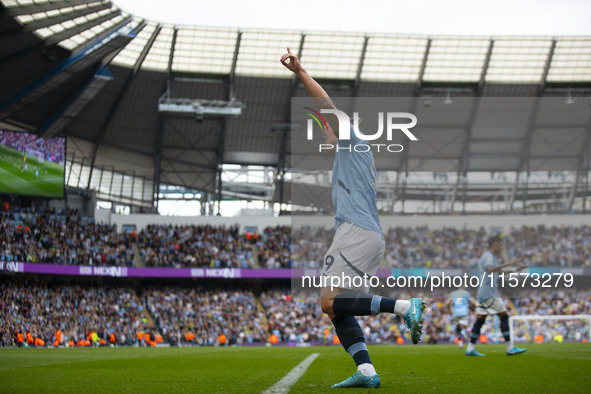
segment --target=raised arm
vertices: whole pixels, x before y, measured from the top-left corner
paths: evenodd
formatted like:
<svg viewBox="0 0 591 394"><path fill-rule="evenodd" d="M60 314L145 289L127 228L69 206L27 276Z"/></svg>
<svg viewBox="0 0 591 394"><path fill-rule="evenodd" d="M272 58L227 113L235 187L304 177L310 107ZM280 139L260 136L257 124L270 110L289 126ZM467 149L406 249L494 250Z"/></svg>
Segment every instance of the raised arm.
<svg viewBox="0 0 591 394"><path fill-rule="evenodd" d="M287 47L287 52L281 58L281 63L288 69L296 74L302 82L308 94L313 100L316 106L320 109L336 109L335 105L327 93L318 82L315 81L307 72L302 65L297 56L292 53L289 47ZM334 114L327 114L326 119L330 127L326 134L327 143L332 143L331 140L336 140L336 135L338 135L338 120ZM331 134L337 134L332 138Z"/></svg>

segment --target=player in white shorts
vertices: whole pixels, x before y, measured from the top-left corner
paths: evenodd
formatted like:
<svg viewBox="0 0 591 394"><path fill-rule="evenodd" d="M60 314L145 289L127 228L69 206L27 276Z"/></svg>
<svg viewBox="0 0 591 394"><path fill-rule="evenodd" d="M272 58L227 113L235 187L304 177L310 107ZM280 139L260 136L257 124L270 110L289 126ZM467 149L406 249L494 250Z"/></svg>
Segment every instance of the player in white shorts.
<svg viewBox="0 0 591 394"><path fill-rule="evenodd" d="M483 253L479 261L479 270L485 274L484 281L478 289L477 296L478 302L476 308L477 319L471 331L471 339L466 351L466 356L486 356L475 350L475 344L480 336L480 331L487 315L498 315L500 320L500 327L506 343L506 355L514 355L524 353L527 349L522 349L514 346L511 340L508 321L509 319L505 305L498 291L497 281L499 272L509 273L514 270L505 270L506 267L513 266L518 263L520 259L515 259L505 264L499 264L497 258L503 250L503 243L501 238L497 236L492 236L488 241L489 249ZM516 267L515 272L528 267L525 265ZM492 282L489 277L489 273L494 273Z"/></svg>
<svg viewBox="0 0 591 394"><path fill-rule="evenodd" d="M362 152L350 148L363 141L354 132L350 132L350 139L339 139L338 119L327 114L327 120L330 125L325 131L326 143L341 148L335 153L332 180L332 199L335 212L336 230L333 242L325 257L322 274L326 276L349 277L350 281L338 288L322 287L321 292L321 305L323 312L329 315L342 345L353 358L357 366L357 372L349 378L331 387L336 388L355 387L376 388L380 386L380 378L371 362L365 343L363 332L354 316L375 315L384 312L401 316L410 330L413 343L418 343L422 330L422 316L425 306L422 300L415 298L408 300L398 300L386 297L374 296L367 293L367 288L354 287L354 278L375 276L384 253L384 239L379 221L376 200L376 170L371 150ZM320 109L335 109L334 104L326 92L304 69L297 56L292 54L288 47L288 52L281 57L281 63L299 77L309 95Z"/></svg>

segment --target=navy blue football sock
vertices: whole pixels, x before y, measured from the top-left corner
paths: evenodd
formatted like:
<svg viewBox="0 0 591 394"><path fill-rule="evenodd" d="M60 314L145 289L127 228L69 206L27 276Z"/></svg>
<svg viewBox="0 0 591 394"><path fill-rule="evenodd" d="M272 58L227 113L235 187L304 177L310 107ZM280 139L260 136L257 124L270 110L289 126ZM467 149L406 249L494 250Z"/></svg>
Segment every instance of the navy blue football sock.
<svg viewBox="0 0 591 394"><path fill-rule="evenodd" d="M500 327L503 335L506 342L510 342L510 337L509 320L509 316L506 314L500 318Z"/></svg>
<svg viewBox="0 0 591 394"><path fill-rule="evenodd" d="M357 366L367 363L371 364L371 362L364 339L363 331L354 317L354 316L347 314L342 314L334 317L332 320L337 335L343 347L353 358Z"/></svg>
<svg viewBox="0 0 591 394"><path fill-rule="evenodd" d="M370 294L354 291L349 291L336 296L333 303L333 310L335 315L348 314L355 316L376 315L382 312L394 313L394 308L396 301L396 299L378 296L371 296Z"/></svg>
<svg viewBox="0 0 591 394"><path fill-rule="evenodd" d="M485 320L486 319L482 318L481 319L477 319L472 329L471 334L470 343L475 344L479 337L481 328L485 321Z"/></svg>

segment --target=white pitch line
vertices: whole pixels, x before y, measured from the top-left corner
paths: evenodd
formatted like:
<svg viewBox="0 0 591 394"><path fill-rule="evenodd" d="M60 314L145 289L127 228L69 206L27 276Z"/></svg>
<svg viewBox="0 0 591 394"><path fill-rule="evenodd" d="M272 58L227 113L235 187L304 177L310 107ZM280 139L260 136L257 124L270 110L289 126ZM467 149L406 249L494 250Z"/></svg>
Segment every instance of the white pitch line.
<svg viewBox="0 0 591 394"><path fill-rule="evenodd" d="M290 389L301 377L312 363L319 355L318 353L313 353L295 367L286 375L283 378L270 388L261 394L286 394Z"/></svg>

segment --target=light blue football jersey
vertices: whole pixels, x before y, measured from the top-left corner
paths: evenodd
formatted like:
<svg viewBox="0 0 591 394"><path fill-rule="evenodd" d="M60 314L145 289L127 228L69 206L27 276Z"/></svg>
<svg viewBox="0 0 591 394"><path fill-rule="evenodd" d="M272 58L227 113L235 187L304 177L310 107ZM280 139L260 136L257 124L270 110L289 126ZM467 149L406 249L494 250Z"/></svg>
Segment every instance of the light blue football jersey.
<svg viewBox="0 0 591 394"><path fill-rule="evenodd" d="M486 270L488 266L497 266L498 262L497 258L488 250L483 253L478 263L480 273L481 280L483 272L485 274L484 281L480 286L477 293L478 301L482 301L491 298L499 298L498 285L497 283L498 279L498 273L494 272L493 279L491 283L490 272Z"/></svg>
<svg viewBox="0 0 591 394"><path fill-rule="evenodd" d="M462 289L459 289L449 294L452 299L452 307L453 305L452 312L454 317L461 317L469 315L469 301L471 297L470 293L466 290Z"/></svg>
<svg viewBox="0 0 591 394"><path fill-rule="evenodd" d="M372 152L364 147L357 149L368 152L355 151L355 145L370 145L369 141L363 140L356 136L351 125L350 140L338 139L338 152L335 153L332 183L332 199L337 227L344 222L349 222L365 229L383 234L379 221L378 212L376 203L377 191L376 179L377 173Z"/></svg>

